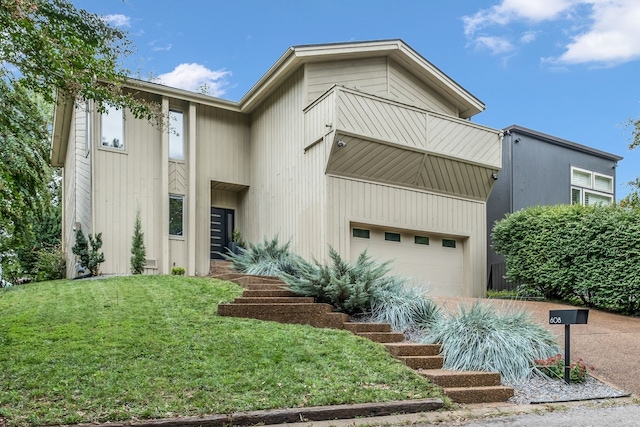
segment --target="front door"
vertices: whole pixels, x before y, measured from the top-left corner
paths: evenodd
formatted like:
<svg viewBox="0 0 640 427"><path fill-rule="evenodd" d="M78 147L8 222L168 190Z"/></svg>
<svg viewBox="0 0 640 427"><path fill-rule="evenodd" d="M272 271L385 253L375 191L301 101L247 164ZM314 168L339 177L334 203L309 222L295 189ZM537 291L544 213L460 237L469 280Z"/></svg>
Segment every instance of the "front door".
<svg viewBox="0 0 640 427"><path fill-rule="evenodd" d="M221 255L221 253L226 253L230 243L232 243L234 226L234 210L230 209L219 208L211 207L211 230L210 259L224 259Z"/></svg>

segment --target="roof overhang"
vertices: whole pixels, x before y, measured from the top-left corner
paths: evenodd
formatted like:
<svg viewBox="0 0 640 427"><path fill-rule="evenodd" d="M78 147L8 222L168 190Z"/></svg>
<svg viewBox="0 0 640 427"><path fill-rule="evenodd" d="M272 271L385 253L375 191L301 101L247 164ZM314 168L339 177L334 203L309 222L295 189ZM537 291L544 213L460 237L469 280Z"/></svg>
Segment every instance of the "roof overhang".
<svg viewBox="0 0 640 427"><path fill-rule="evenodd" d="M66 97L58 93L56 99L56 103L54 111L52 138L50 157L51 166L58 167L63 167L65 162L74 108L74 99L70 97Z"/></svg>

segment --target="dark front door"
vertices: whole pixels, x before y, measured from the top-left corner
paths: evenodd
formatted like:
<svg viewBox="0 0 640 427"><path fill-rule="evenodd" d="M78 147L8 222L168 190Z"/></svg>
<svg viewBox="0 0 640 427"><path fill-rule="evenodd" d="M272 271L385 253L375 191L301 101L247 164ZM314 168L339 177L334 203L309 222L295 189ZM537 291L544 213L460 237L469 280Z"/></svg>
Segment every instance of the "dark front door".
<svg viewBox="0 0 640 427"><path fill-rule="evenodd" d="M210 259L224 259L219 253L226 253L230 243L232 242L234 226L234 210L221 208L211 207L211 228Z"/></svg>

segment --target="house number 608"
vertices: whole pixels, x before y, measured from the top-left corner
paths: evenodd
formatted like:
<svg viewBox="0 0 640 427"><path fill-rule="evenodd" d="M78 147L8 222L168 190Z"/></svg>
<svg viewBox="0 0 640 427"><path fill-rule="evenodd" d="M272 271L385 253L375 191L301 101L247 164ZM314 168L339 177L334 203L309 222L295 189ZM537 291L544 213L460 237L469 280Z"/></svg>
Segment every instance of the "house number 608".
<svg viewBox="0 0 640 427"><path fill-rule="evenodd" d="M561 317L557 316L553 317L550 317L549 322L551 324L561 324L562 322L562 321Z"/></svg>

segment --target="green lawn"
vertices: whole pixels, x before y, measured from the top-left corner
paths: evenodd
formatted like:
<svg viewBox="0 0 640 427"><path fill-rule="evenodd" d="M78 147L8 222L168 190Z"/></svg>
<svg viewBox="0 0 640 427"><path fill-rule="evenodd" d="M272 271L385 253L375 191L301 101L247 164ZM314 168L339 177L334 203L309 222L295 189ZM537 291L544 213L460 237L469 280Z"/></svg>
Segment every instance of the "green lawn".
<svg viewBox="0 0 640 427"><path fill-rule="evenodd" d="M217 316L217 304L231 300L241 294L241 288L231 283L202 278L187 278L175 276L131 276L93 280L44 282L0 290L0 417L7 418L9 426L76 423L213 414L263 409L433 397L442 397L439 390L389 355L382 346L346 332Z"/></svg>

